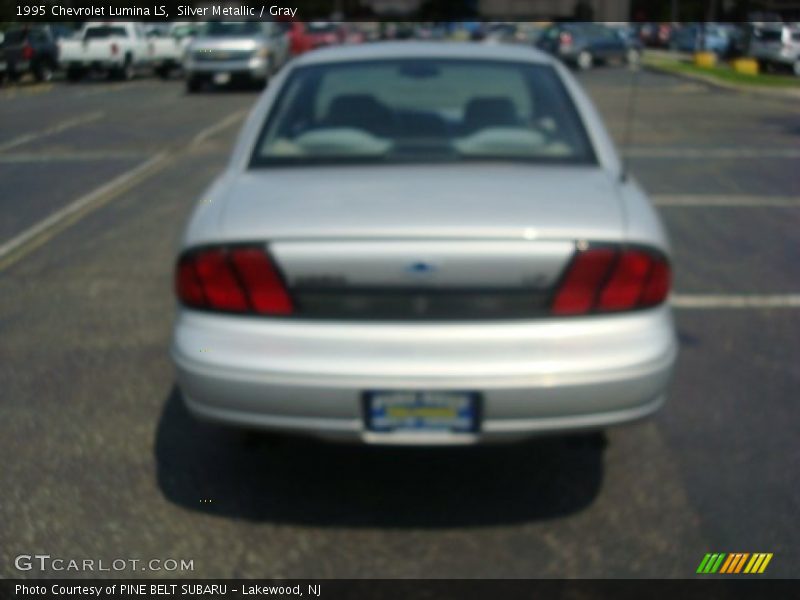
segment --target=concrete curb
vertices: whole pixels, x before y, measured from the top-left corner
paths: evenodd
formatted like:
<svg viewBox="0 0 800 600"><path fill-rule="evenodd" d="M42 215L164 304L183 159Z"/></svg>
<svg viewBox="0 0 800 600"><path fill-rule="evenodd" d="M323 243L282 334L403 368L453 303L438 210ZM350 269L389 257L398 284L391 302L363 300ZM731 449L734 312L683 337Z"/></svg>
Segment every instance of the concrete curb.
<svg viewBox="0 0 800 600"><path fill-rule="evenodd" d="M673 71L673 70L655 65L642 62L641 66L648 70L706 84L715 88L730 91L775 99L788 100L796 101L800 99L800 88L796 89L786 89L739 85L722 81L712 76L707 76L699 74Z"/></svg>

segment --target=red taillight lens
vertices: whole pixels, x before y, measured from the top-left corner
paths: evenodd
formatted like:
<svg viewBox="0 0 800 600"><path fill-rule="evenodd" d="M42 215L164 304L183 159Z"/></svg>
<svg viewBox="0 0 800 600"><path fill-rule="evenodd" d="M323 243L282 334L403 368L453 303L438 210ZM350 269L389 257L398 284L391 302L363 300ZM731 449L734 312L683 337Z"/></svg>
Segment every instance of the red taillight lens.
<svg viewBox="0 0 800 600"><path fill-rule="evenodd" d="M671 271L669 265L665 259L658 257L654 261L647 281L642 294L639 300L639 305L643 307L656 305L665 301L669 293L671 284Z"/></svg>
<svg viewBox="0 0 800 600"><path fill-rule="evenodd" d="M252 312L281 315L291 314L293 310L291 299L280 277L266 252L260 247L220 247L194 251L186 254L179 260L176 270L176 292L180 301L187 306L239 313Z"/></svg>
<svg viewBox="0 0 800 600"><path fill-rule="evenodd" d="M604 286L597 303L597 308L604 311L625 310L635 307L642 292L651 267L651 260L648 254L640 251L633 251L629 250L622 253L619 257L612 274Z"/></svg>
<svg viewBox="0 0 800 600"><path fill-rule="evenodd" d="M34 56L34 50L32 46L30 44L26 43L23 47L22 51L22 55L24 60L31 60Z"/></svg>
<svg viewBox="0 0 800 600"><path fill-rule="evenodd" d="M217 309L241 312L247 310L248 305L245 293L238 281L227 258L227 252L222 249L204 251L195 258L195 268L210 306Z"/></svg>
<svg viewBox="0 0 800 600"><path fill-rule="evenodd" d="M552 312L559 315L580 314L588 312L593 308L599 287L605 278L616 255L615 251L610 249L596 249L580 252L574 259L555 296L552 307Z"/></svg>
<svg viewBox="0 0 800 600"><path fill-rule="evenodd" d="M573 40L572 35L568 32L562 32L559 37L560 44L563 46L569 46L571 45Z"/></svg>
<svg viewBox="0 0 800 600"><path fill-rule="evenodd" d="M193 257L184 257L179 262L176 271L176 293L179 299L186 305L199 308L207 305L206 300L200 280L196 272Z"/></svg>
<svg viewBox="0 0 800 600"><path fill-rule="evenodd" d="M113 55L117 55L119 51L119 48L118 44L114 43L112 43L110 47L111 53Z"/></svg>
<svg viewBox="0 0 800 600"><path fill-rule="evenodd" d="M248 294L249 300L252 307L256 312L270 314L291 314L293 307L289 296L280 277L269 259L262 250L254 248L242 248L231 251L231 258Z"/></svg>
<svg viewBox="0 0 800 600"><path fill-rule="evenodd" d="M670 269L666 259L657 253L642 249L631 249L619 250L608 248L591 248L577 253L570 265L554 297L551 312L557 315L568 315L629 310L657 305L666 299L670 286Z"/></svg>

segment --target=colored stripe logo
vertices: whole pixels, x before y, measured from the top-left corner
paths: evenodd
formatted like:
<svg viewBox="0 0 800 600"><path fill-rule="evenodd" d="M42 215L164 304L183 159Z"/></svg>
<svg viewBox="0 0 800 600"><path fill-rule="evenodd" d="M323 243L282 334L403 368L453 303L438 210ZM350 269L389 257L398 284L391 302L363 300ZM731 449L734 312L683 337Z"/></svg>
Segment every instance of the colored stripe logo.
<svg viewBox="0 0 800 600"><path fill-rule="evenodd" d="M707 553L702 560L695 573L702 574L759 574L764 572L767 566L773 557L773 553Z"/></svg>

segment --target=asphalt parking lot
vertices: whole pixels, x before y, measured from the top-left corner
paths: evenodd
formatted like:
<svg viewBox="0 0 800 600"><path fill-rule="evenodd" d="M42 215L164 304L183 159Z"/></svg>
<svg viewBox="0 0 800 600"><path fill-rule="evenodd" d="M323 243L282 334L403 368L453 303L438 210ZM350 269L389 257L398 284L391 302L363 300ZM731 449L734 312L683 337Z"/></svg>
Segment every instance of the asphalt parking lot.
<svg viewBox="0 0 800 600"><path fill-rule="evenodd" d="M288 577L691 577L706 552L774 552L766 577L798 576L800 527L800 259L800 108L787 101L719 91L669 76L642 72L630 113L630 73L622 69L599 69L580 76L619 142L632 119L627 155L631 170L660 206L675 249L675 307L682 349L669 403L656 418L599 435L546 438L512 446L427 450L340 446L246 435L194 422L180 405L167 352L173 311L171 276L175 246L193 202L225 162L238 125L257 95L246 90L185 95L180 81L29 85L0 89L0 451L3 457L0 515L0 575L6 577L75 575L14 570L15 555L46 554L59 557L193 559L194 572L114 573L119 576Z"/></svg>

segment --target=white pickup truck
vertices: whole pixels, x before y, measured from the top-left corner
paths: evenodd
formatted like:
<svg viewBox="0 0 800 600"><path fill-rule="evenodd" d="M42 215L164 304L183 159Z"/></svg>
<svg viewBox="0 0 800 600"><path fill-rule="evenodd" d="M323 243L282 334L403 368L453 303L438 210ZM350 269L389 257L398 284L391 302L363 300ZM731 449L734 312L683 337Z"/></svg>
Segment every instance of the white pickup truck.
<svg viewBox="0 0 800 600"><path fill-rule="evenodd" d="M156 74L163 78L167 78L182 65L188 45L196 34L197 24L189 22L173 22L169 27L165 35L156 31L152 31L147 34L149 42L153 49L152 58L152 66Z"/></svg>
<svg viewBox="0 0 800 600"><path fill-rule="evenodd" d="M101 72L112 78L129 80L134 78L138 70L152 67L153 46L147 39L144 28L141 23L125 22L89 22L74 37L64 39L59 42L59 62L70 81L78 81L90 72Z"/></svg>

